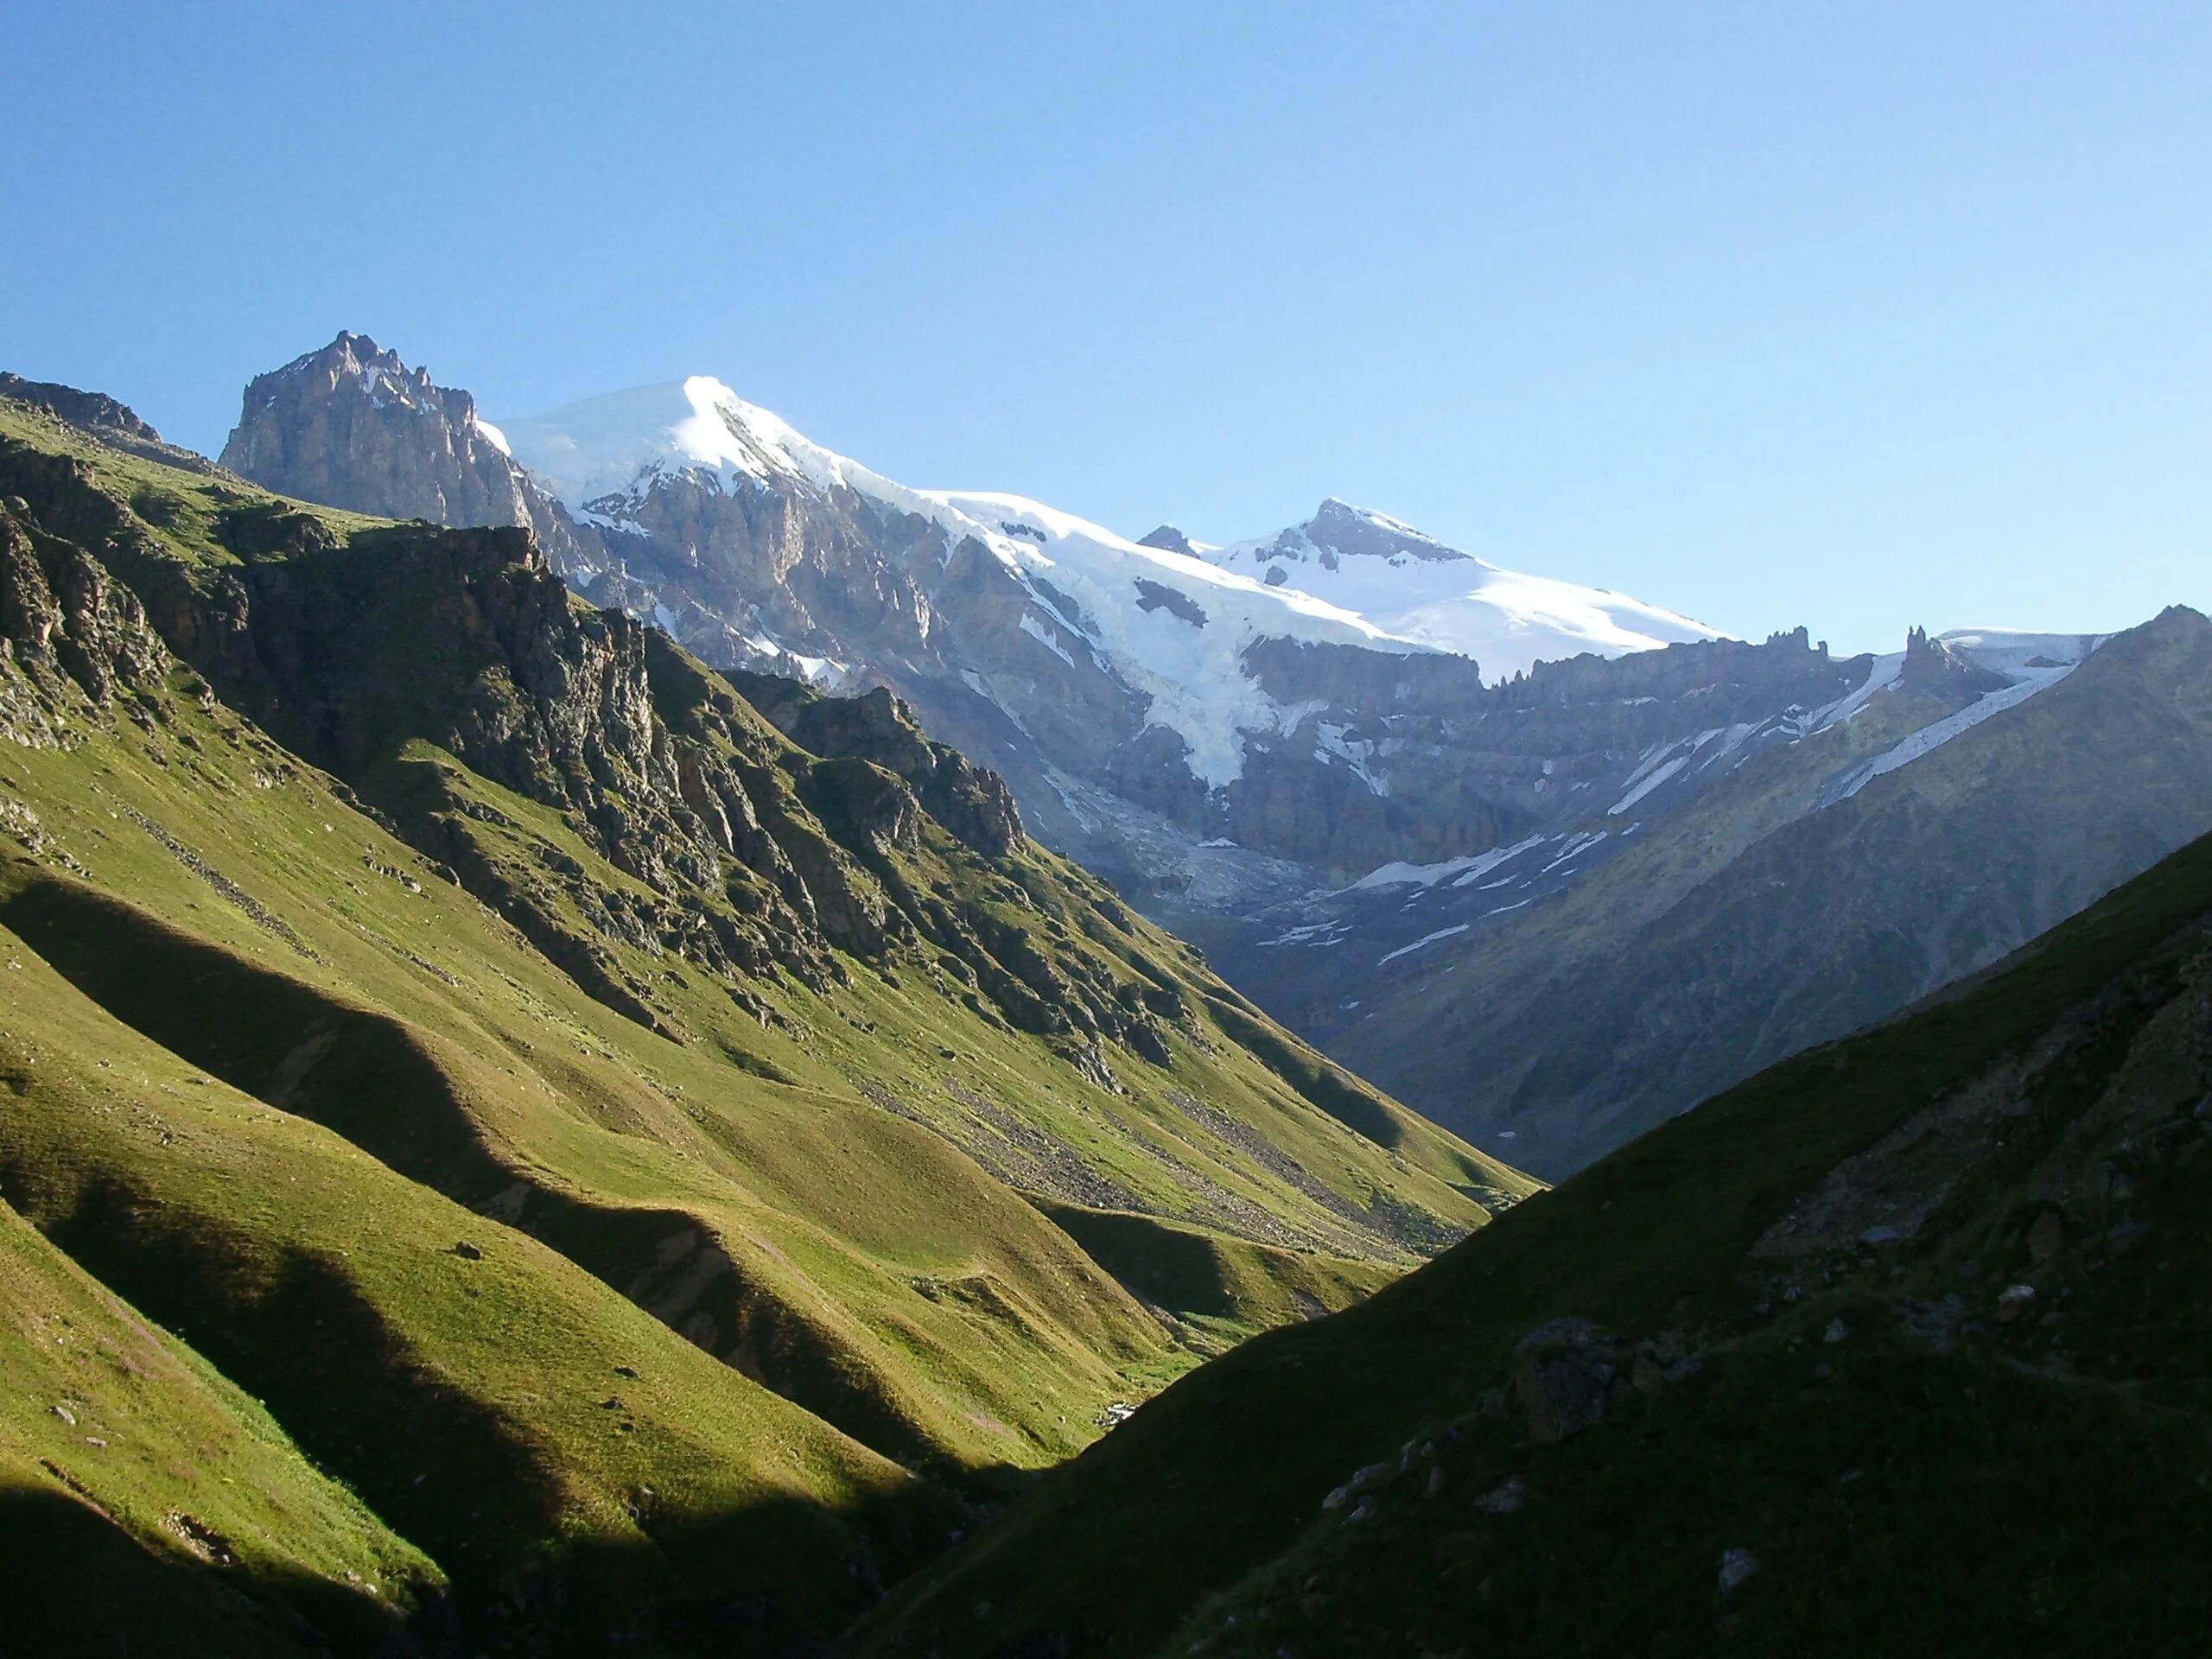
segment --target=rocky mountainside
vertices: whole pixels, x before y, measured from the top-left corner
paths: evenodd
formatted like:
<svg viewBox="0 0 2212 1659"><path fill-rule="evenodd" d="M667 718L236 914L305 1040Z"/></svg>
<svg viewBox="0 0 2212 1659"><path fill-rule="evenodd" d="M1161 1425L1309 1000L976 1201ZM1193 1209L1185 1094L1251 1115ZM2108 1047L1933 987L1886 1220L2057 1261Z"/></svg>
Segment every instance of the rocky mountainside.
<svg viewBox="0 0 2212 1659"><path fill-rule="evenodd" d="M1555 1178L1799 1048L1850 1032L1999 957L2212 826L2212 623L2181 607L2108 641L1978 634L1944 643L1917 634L1842 702L1795 718L1786 739L1722 721L1681 744L1646 747L1627 789L1557 830L1452 861L1387 868L1338 893L1192 930L1219 969L1307 1037L1460 1132Z"/></svg>
<svg viewBox="0 0 2212 1659"><path fill-rule="evenodd" d="M1101 874L1143 912L1201 943L1229 980L1322 1047L1382 1077L1422 1110L1548 1173L1561 1173L1797 1046L1837 1035L2008 950L2212 823L2201 760L2201 665L2189 649L2123 645L2083 684L2132 676L2126 715L2091 735L2102 714L2088 691L2056 695L2096 642L2075 637L1913 631L1901 654L1835 658L1802 628L1750 645L1632 599L1496 569L1387 516L1330 499L1304 524L1221 549L1163 525L1137 542L1019 496L911 490L823 448L704 376L505 423L504 466L567 527L553 563L596 601L652 620L707 661L849 691L889 688L930 730L1005 777L1033 835ZM267 484L346 505L413 512L384 486L389 444L430 429L391 410L358 459L323 405L369 402L346 341L255 383L227 455L251 472L267 452L313 457L307 471L254 473ZM383 353L383 379L427 384ZM2172 616L2157 625L2171 645L2191 626ZM431 431L438 467L454 440ZM1992 861L2020 882L1981 879Z"/></svg>
<svg viewBox="0 0 2212 1659"><path fill-rule="evenodd" d="M567 569L585 558L584 548L567 515L511 457L505 435L479 416L469 392L433 385L426 371L410 368L369 338L341 332L330 345L252 380L245 391L242 417L219 460L244 478L295 498L378 517L421 519L448 526L518 526L530 529L556 568Z"/></svg>
<svg viewBox="0 0 2212 1659"><path fill-rule="evenodd" d="M2212 1534L2212 1306L2202 1294L2212 1242L2200 1221L2212 1179L2212 839L2189 847L1996 969L1871 1032L1806 1052L1662 1125L1356 1310L1253 1344L1183 1381L896 1593L848 1646L855 1655L1174 1655L1985 1653L2195 1655L2212 1608L2203 1543Z"/></svg>
<svg viewBox="0 0 2212 1659"><path fill-rule="evenodd" d="M0 1245L25 1392L0 1411L0 1547L42 1567L39 1605L90 1644L231 1651L543 1652L547 1643L805 1652L900 1573L1181 1371L1260 1330L1348 1305L1537 1188L1322 1060L1085 874L1035 844L1001 781L922 734L890 693L825 702L783 680L732 682L635 620L575 598L524 530L397 524L300 505L101 442L41 404L0 404Z"/></svg>
<svg viewBox="0 0 2212 1659"><path fill-rule="evenodd" d="M1621 598L1500 571L1373 514L1330 500L1309 523L1250 549L1199 550L1170 531L1137 542L1020 497L912 490L822 448L708 377L696 377L503 423L502 485L474 511L486 523L558 524L548 556L581 593L657 623L709 663L803 677L833 688L885 684L918 709L925 727L1005 775L1037 834L1159 913L1201 912L1346 880L1392 859L1450 855L1520 820L1546 754L1500 754L1497 774L1471 786L1448 726L1541 657L1617 656L1667 642L1711 639L1711 629ZM347 335L250 387L225 461L264 486L334 505L465 523L454 454L483 424L470 412L426 419L427 378ZM1812 696L1835 672L1800 638L1759 676ZM559 507L518 509L505 496L525 486ZM391 452L411 441L423 455L410 471ZM447 496L442 512L427 506L431 477ZM410 404L370 387L407 386Z"/></svg>

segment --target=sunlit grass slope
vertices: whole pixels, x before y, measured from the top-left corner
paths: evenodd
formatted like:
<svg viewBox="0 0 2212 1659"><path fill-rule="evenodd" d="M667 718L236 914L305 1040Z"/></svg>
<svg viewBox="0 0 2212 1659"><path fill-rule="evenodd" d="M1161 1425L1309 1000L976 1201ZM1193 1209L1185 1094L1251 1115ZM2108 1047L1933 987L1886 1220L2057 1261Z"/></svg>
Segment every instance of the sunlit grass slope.
<svg viewBox="0 0 2212 1659"><path fill-rule="evenodd" d="M359 1524L428 1586L448 1575L470 1631L702 1618L761 1631L817 1630L946 1534L997 1469L1045 1466L1095 1439L1103 1416L1255 1330L1344 1306L1535 1185L1433 1128L1289 1039L1084 874L1018 837L996 849L951 833L883 763L800 751L698 664L565 598L517 540L373 524L109 450L22 406L0 405L0 534L20 612L0 677L0 922L12 960L0 1029L25 1083L0 1126L0 1194L73 1263L258 1401L316 1467L362 1495ZM313 1527L250 1573L365 1593ZM197 1560L190 1546L95 1495L150 1561ZM894 741L987 804L985 786L901 726ZM255 1535L245 1514L175 1500L226 1537ZM698 830L727 809L719 849Z"/></svg>

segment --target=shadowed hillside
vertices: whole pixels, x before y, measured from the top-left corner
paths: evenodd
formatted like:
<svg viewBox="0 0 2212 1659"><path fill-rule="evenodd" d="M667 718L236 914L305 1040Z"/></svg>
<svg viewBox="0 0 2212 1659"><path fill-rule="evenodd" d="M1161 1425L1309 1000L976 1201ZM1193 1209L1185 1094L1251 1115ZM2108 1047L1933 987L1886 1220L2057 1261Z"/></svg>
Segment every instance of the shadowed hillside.
<svg viewBox="0 0 2212 1659"><path fill-rule="evenodd" d="M2212 1325L2201 1289L2212 1261L2200 1217L2212 1193L2212 840L2196 842L1990 972L1875 1030L1789 1060L1672 1121L1346 1314L1256 1340L1175 1387L899 1592L852 1644L861 1653L2064 1652L2196 1653L2212 1605L2205 1547L2212 1536Z"/></svg>

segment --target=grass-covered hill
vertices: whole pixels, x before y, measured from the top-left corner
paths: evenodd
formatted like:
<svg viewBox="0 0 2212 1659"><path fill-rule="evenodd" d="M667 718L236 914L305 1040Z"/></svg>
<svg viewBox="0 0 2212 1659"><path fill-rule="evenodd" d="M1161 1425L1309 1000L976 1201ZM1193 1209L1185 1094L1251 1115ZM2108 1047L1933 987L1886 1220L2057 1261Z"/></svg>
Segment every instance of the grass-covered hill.
<svg viewBox="0 0 2212 1659"><path fill-rule="evenodd" d="M209 1651L808 1649L1129 1403L1258 1330L1348 1306L1535 1189L1292 1039L1090 878L1030 843L998 781L922 738L888 696L823 705L766 681L741 690L632 622L573 601L520 531L449 531L300 507L145 442L108 444L46 410L0 400L0 1578L58 1649Z"/></svg>
<svg viewBox="0 0 2212 1659"><path fill-rule="evenodd" d="M893 1654L2202 1654L2212 1618L2212 839L2189 847L2000 965L1880 1027L1785 1062L1671 1121L1346 1313L1258 1338L1179 1383L899 1590L855 1636L855 1653Z"/></svg>

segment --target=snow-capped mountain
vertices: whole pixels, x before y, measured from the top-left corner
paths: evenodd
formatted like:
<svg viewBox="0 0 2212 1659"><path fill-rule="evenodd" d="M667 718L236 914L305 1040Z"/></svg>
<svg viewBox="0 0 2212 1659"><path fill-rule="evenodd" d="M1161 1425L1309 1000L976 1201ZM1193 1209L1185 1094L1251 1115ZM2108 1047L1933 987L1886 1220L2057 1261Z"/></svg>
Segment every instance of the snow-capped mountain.
<svg viewBox="0 0 2212 1659"><path fill-rule="evenodd" d="M1395 637L1474 658L1492 680L1587 652L1608 657L1719 637L1717 629L1624 595L1502 569L1445 544L1400 520L1331 498L1309 521L1263 540L1236 543L1205 556L1224 569L1249 574L1268 585L1300 591L1355 613Z"/></svg>
<svg viewBox="0 0 2212 1659"><path fill-rule="evenodd" d="M1039 835L1165 909L1218 910L1334 886L1386 863L1474 855L1571 816L1583 791L1610 788L1643 748L1685 739L1719 716L1758 726L1843 696L1864 673L1794 632L1751 646L1640 601L1487 565L1383 515L1328 500L1308 522L1252 543L1207 549L1165 529L1139 541L1019 495L912 488L819 444L708 376L588 399L539 416L483 421L467 392L441 388L371 340L349 334L250 386L226 457L257 480L345 507L534 524L559 569L588 598L652 619L712 664L800 676L838 690L887 683L913 703L933 730L1004 773Z"/></svg>
<svg viewBox="0 0 2212 1659"><path fill-rule="evenodd" d="M2026 938L2183 836L2212 828L2212 768L2200 779L2194 741L2156 739L2158 699L2176 703L2174 732L2212 731L2212 709L2184 702L2202 618L2162 619L2158 648L1984 630L1910 637L1897 654L1836 659L1802 627L1747 644L1637 600L1496 568L1384 515L1327 499L1309 521L1255 541L1208 548L1166 525L1137 540L1020 495L912 488L818 444L706 376L493 423L372 342L345 337L252 386L226 458L260 482L343 507L535 524L556 567L589 601L652 619L772 710L797 706L756 670L847 692L886 684L911 703L927 730L1004 775L1036 837L1104 874L1141 907L1198 938L1241 990L1432 1113L1474 1133L1518 1135L1517 1155L1554 1171L1618 1137L1630 1116L1770 1048L1831 1035ZM1627 1068L1568 1077L1585 1017L1628 1022L1603 1039ZM1738 1033L1713 1064L1657 1074L1694 1032ZM2092 833L2133 787L2145 803L2120 834ZM1979 868L1980 846L2032 876L2024 888ZM1878 861L1837 827L1879 821Z"/></svg>
<svg viewBox="0 0 2212 1659"><path fill-rule="evenodd" d="M911 489L815 443L710 377L591 399L543 416L504 423L513 455L578 517L609 533L607 545L617 556L658 534L661 498L696 490L727 499L767 492L828 502L849 493L878 515L919 518L938 531L940 566L970 543L997 563L1024 595L1021 631L1071 667L1079 652L1122 680L1146 701L1146 721L1183 739L1191 772L1211 788L1226 787L1241 772L1245 734L1277 728L1281 714L1239 664L1244 650L1263 639L1347 645L1398 654L1435 647L1377 626L1353 612L1292 588L1269 586L1199 557L1139 543L1075 516L1013 494Z"/></svg>

